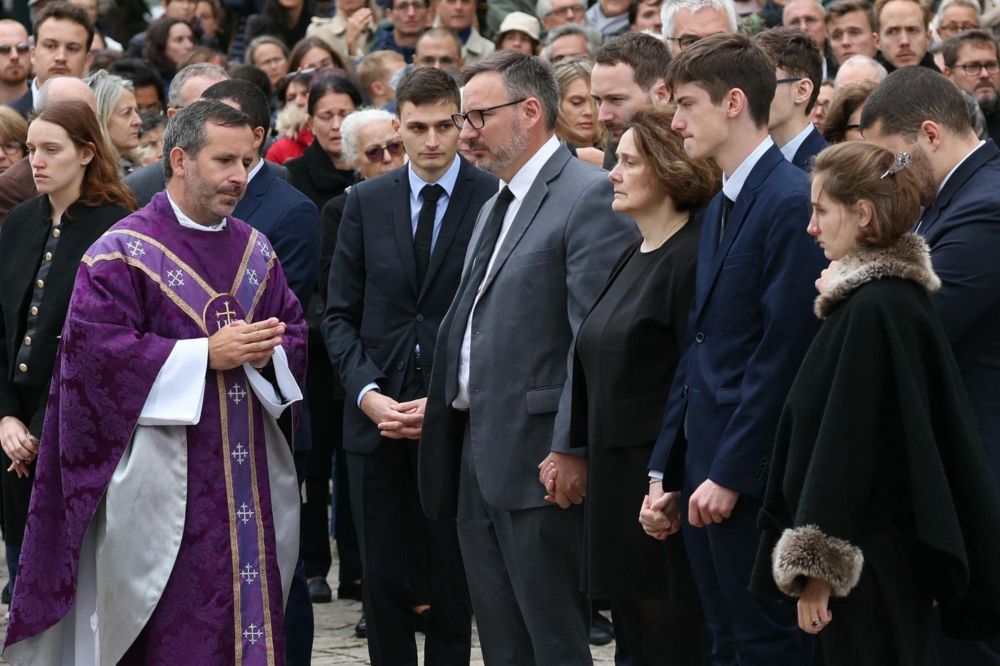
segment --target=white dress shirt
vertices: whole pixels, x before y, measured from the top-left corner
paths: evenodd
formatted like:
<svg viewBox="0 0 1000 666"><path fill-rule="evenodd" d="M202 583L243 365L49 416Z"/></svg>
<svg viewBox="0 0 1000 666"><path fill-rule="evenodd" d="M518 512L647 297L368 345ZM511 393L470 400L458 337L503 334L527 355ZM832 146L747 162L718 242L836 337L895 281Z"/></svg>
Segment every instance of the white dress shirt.
<svg viewBox="0 0 1000 666"><path fill-rule="evenodd" d="M513 197L504 217L499 235L482 281L479 286L466 326L460 353L458 373L458 394L452 405L456 409L465 410L469 409L469 394L468 390L471 346L472 321L476 305L482 294L483 286L491 272L498 252L502 246L509 229L530 189L544 166L562 144L553 135L522 167L514 176L509 183L500 182L500 188L509 187Z"/></svg>
<svg viewBox="0 0 1000 666"><path fill-rule="evenodd" d="M814 128L811 122L803 130L786 144L780 148L783 155L788 162L792 162L799 149Z"/></svg>

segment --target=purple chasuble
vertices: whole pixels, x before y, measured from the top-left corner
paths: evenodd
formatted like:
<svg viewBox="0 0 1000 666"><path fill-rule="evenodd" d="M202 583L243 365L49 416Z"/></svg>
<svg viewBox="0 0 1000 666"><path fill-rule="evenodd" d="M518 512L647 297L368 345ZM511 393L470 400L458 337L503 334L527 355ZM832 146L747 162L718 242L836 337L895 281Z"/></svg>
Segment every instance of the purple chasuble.
<svg viewBox="0 0 1000 666"><path fill-rule="evenodd" d="M207 337L237 318L253 323L273 316L288 324L282 346L298 385L303 387L306 362L306 327L301 307L289 288L268 240L245 223L230 217L223 232L205 232L180 226L164 192L159 194L145 207L115 225L89 249L79 270L63 334L51 388L6 645L37 635L60 621L74 603L81 542L134 430L148 394L177 340ZM180 663L201 664L284 664L283 600L269 487L264 419L272 418L263 410L242 367L222 373L208 369L200 423L187 427L187 482L183 537L169 579L148 621L121 661L125 664ZM156 498L149 498L149 512L157 511Z"/></svg>

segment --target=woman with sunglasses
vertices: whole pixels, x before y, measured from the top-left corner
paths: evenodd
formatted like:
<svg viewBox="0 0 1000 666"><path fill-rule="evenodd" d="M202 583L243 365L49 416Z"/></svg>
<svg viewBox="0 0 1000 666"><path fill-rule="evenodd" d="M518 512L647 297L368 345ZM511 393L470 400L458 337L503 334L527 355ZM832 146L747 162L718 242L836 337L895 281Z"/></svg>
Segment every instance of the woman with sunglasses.
<svg viewBox="0 0 1000 666"><path fill-rule="evenodd" d="M27 123L21 115L11 108L5 105L0 105L0 174L4 173L15 163L25 156L25 144L27 133Z"/></svg>
<svg viewBox="0 0 1000 666"><path fill-rule="evenodd" d="M302 157L286 162L290 182L313 201L320 210L333 198L343 192L354 180L354 170L345 155L341 129L345 118L356 111L362 102L361 94L351 81L335 74L323 74L312 80L310 87L307 109L310 119L310 127L315 139L305 150Z"/></svg>
<svg viewBox="0 0 1000 666"><path fill-rule="evenodd" d="M87 248L113 224L136 208L135 197L119 178L116 160L104 138L93 110L81 100L48 102L29 126L26 142L34 181L39 194L11 209L0 231L0 447L4 533L11 584L13 589L33 479L32 464L36 457L59 340L78 266Z"/></svg>

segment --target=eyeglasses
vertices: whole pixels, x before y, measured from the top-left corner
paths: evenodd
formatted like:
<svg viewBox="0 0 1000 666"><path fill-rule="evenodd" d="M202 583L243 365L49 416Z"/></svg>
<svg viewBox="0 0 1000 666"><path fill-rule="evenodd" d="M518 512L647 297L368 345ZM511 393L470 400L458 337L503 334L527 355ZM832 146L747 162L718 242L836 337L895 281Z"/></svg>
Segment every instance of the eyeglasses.
<svg viewBox="0 0 1000 666"><path fill-rule="evenodd" d="M980 25L973 23L964 23L960 24L950 23L948 24L941 25L937 28L939 33L955 33L967 30L977 29Z"/></svg>
<svg viewBox="0 0 1000 666"><path fill-rule="evenodd" d="M560 15L570 17L585 14L585 9L580 5L571 5L556 9L553 9L546 14L546 16L555 16Z"/></svg>
<svg viewBox="0 0 1000 666"><path fill-rule="evenodd" d="M462 130L467 120L472 128L478 130L483 128L485 124L485 114L492 111L506 107L517 105L526 100L528 98L522 98L517 100L487 108L470 110L464 113L456 113L451 116L453 122L458 129Z"/></svg>
<svg viewBox="0 0 1000 666"><path fill-rule="evenodd" d="M701 39L702 39L702 36L696 35L683 35L679 37L666 37L665 39L669 41L673 41L677 42L679 49L682 50L691 46Z"/></svg>
<svg viewBox="0 0 1000 666"><path fill-rule="evenodd" d="M25 146L22 142L14 140L2 145L2 150L3 154L10 158L17 156L23 156L25 152Z"/></svg>
<svg viewBox="0 0 1000 666"><path fill-rule="evenodd" d="M16 49L17 53L22 55L28 53L30 50L30 43L22 42L15 45L7 44L0 44L0 54L6 55L10 53L12 49Z"/></svg>
<svg viewBox="0 0 1000 666"><path fill-rule="evenodd" d="M791 83L796 83L803 79L801 77L790 77L786 78L776 79L776 85Z"/></svg>
<svg viewBox="0 0 1000 666"><path fill-rule="evenodd" d="M439 65L446 68L454 66L459 60L452 56L432 56L428 55L417 58L417 64L427 67L432 67Z"/></svg>
<svg viewBox="0 0 1000 666"><path fill-rule="evenodd" d="M379 145L375 145L365 149L363 153L370 163L377 164L389 161L384 158L386 150L392 158L400 157L404 152L404 146L401 140L395 140Z"/></svg>
<svg viewBox="0 0 1000 666"><path fill-rule="evenodd" d="M968 76L978 76L984 68L988 74L994 74L1000 71L1000 63L997 61L986 61L984 62L971 62L955 66L959 68Z"/></svg>

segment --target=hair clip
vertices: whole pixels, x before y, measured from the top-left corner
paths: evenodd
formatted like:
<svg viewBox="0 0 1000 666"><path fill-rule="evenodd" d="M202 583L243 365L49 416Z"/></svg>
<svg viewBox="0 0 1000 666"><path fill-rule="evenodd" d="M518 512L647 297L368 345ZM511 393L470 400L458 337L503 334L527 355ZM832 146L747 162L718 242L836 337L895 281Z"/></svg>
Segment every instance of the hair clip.
<svg viewBox="0 0 1000 666"><path fill-rule="evenodd" d="M884 179L891 175L893 175L909 167L911 162L910 154L902 152L896 155L892 165L880 176L880 180Z"/></svg>

